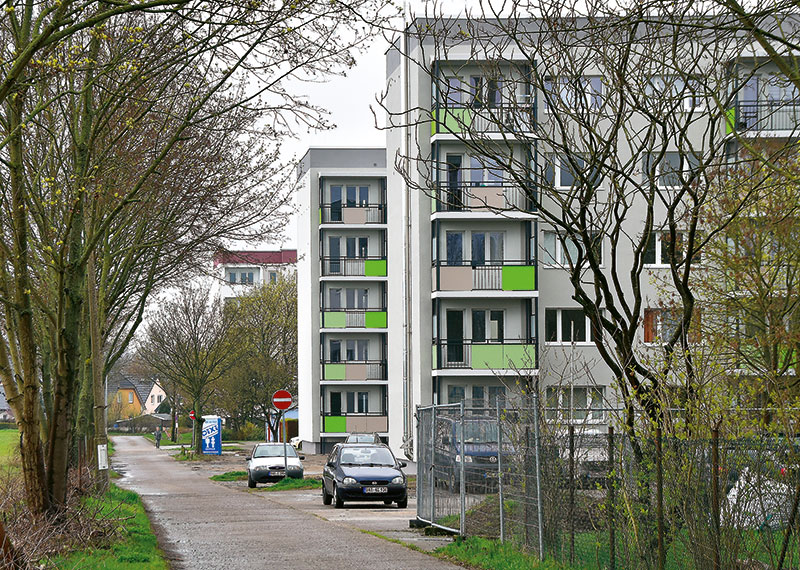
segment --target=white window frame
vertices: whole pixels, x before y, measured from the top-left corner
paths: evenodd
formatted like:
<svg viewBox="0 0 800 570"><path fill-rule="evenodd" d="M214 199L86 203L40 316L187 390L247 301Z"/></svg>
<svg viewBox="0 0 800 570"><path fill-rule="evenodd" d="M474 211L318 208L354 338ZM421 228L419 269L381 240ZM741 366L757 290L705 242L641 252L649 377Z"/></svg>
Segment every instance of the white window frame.
<svg viewBox="0 0 800 570"><path fill-rule="evenodd" d="M596 75L583 75L578 78L583 85L582 91L584 108L587 110L596 111L602 107L606 91L601 77ZM559 99L567 106L573 108L577 107L578 93L577 88L573 88L576 77L562 77L552 78L545 79L545 85L556 86L558 89L557 94ZM545 99L544 112L550 115L553 111ZM594 90L591 83L597 82L600 89L599 91Z"/></svg>
<svg viewBox="0 0 800 570"><path fill-rule="evenodd" d="M580 341L564 340L561 338L562 334L562 315L564 311L583 310L579 307L545 307L545 316L548 311L556 311L556 326L557 340L553 341L548 339L547 330L547 322L545 317L544 328L544 337L546 345L557 346L594 346L594 341L592 338L592 325L589 316L584 314L586 335L586 340Z"/></svg>
<svg viewBox="0 0 800 570"><path fill-rule="evenodd" d="M688 84L680 77L668 75L653 75L647 78L647 83L645 87L645 95L649 97L661 97L665 96L668 86L671 92L670 97L681 97L681 108L684 112L688 112L706 109L706 104L702 97L697 96L697 91L691 88L692 83L696 84L700 80L696 78L689 78Z"/></svg>
<svg viewBox="0 0 800 570"><path fill-rule="evenodd" d="M655 252L655 263L644 263L644 267L649 268L669 268L669 263L662 262L663 244L662 235L669 234L669 230L658 230L652 232L651 235L655 234L654 238L655 242L654 250ZM687 248L685 232L681 231L678 231L677 234L682 242L682 247ZM702 262L698 259L692 263L699 264Z"/></svg>
<svg viewBox="0 0 800 570"><path fill-rule="evenodd" d="M562 241L560 232L553 230L543 230L542 235L542 247L541 266L545 268L565 268L569 267L569 262L566 256L565 245ZM602 236L599 238L600 248L600 266L604 267L604 240ZM549 238L552 234L554 242L554 248L553 255L547 250ZM575 242L570 238L565 238L573 243ZM576 248L577 255L577 246L573 246Z"/></svg>
<svg viewBox="0 0 800 570"><path fill-rule="evenodd" d="M572 423L600 423L605 421L605 386L591 385L569 385L553 385L545 387L545 410L546 418L551 420L555 419ZM575 390L586 390L586 408L574 409ZM550 405L555 395L556 401L555 409ZM585 413L585 417L579 416Z"/></svg>

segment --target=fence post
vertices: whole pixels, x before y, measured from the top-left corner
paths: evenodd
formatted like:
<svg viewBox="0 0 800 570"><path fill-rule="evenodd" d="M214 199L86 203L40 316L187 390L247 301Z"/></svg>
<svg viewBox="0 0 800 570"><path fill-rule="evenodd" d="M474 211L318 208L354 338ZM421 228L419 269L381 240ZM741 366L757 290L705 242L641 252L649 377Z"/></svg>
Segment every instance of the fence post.
<svg viewBox="0 0 800 570"><path fill-rule="evenodd" d="M609 469L606 482L607 488L607 509L609 532L609 548L610 570L615 570L616 566L615 541L615 519L614 515L615 503L615 488L613 475L615 468L614 452L615 448L614 443L614 430L613 426L608 426L608 455Z"/></svg>
<svg viewBox="0 0 800 570"><path fill-rule="evenodd" d="M714 538L713 553L713 570L720 570L720 507L719 484L719 473L720 469L719 456L719 432L716 427L712 431L711 445L712 473L711 483L712 499L712 518Z"/></svg>
<svg viewBox="0 0 800 570"><path fill-rule="evenodd" d="M570 550L569 559L571 564L574 563L575 535L575 523L574 519L575 497L575 434L574 425L569 425L569 508Z"/></svg>
<svg viewBox="0 0 800 570"><path fill-rule="evenodd" d="M497 407L496 413L497 413L498 446L497 455L498 477L498 488L500 536L500 543L504 542L505 536L505 530L503 481L502 458L503 447L502 428L502 424L500 410L500 398L498 398L496 403Z"/></svg>
<svg viewBox="0 0 800 570"><path fill-rule="evenodd" d="M435 515L435 488L436 470L435 459L436 437L436 406L431 406L431 422L430 426L431 434L430 459L430 522L436 522Z"/></svg>
<svg viewBox="0 0 800 570"><path fill-rule="evenodd" d="M459 531L461 538L465 537L466 490L465 469L465 448L464 425L465 410L464 399L460 403L459 434L460 471L460 484L459 488L460 500L460 522Z"/></svg>
<svg viewBox="0 0 800 570"><path fill-rule="evenodd" d="M663 503L663 480L662 457L662 433L661 428L659 425L656 429L656 490L657 512L657 528L658 550L658 557L657 566L658 570L664 570L665 562L664 520Z"/></svg>
<svg viewBox="0 0 800 570"><path fill-rule="evenodd" d="M539 393L538 376L534 391L534 425L535 447L535 460L536 476L538 532L539 554L540 561L544 559L543 512L543 504L541 493L541 461L540 430L538 412L539 414Z"/></svg>

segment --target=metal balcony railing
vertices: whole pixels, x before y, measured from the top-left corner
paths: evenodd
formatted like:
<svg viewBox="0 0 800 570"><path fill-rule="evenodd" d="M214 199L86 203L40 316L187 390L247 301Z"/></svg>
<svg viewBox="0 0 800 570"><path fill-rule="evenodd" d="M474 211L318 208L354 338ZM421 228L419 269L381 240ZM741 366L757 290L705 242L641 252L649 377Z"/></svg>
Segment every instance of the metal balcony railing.
<svg viewBox="0 0 800 570"><path fill-rule="evenodd" d="M533 260L521 260L506 259L502 260L463 260L459 262L443 260L439 261L433 260L433 291L497 291L506 290L513 291L528 290L532 291L536 289L535 276L535 265Z"/></svg>
<svg viewBox="0 0 800 570"><path fill-rule="evenodd" d="M322 266L321 271L322 276L386 276L386 256L348 257L332 257L322 256L321 261Z"/></svg>
<svg viewBox="0 0 800 570"><path fill-rule="evenodd" d="M376 307L365 309L352 309L326 308L321 311L322 315L322 321L321 326L324 328L386 328L386 321L387 307L382 308Z"/></svg>
<svg viewBox="0 0 800 570"><path fill-rule="evenodd" d="M476 106L472 105L436 104L432 110L432 135L446 133L458 133L479 134L492 133L517 134L533 132L535 127L535 112L532 104L506 103Z"/></svg>
<svg viewBox="0 0 800 570"><path fill-rule="evenodd" d="M790 101L770 101L739 103L734 110L735 114L734 124L737 130L742 131L796 131L800 125L800 100Z"/></svg>
<svg viewBox="0 0 800 570"><path fill-rule="evenodd" d="M494 184L479 182L439 182L434 191L435 195L434 206L436 212L481 211L490 211L505 212L510 211L533 212L534 208L530 198L533 194L533 188L527 191L518 185L503 183Z"/></svg>
<svg viewBox="0 0 800 570"><path fill-rule="evenodd" d="M364 224L386 224L386 204L367 204L357 205L335 204L325 204L321 206L321 223Z"/></svg>
<svg viewBox="0 0 800 570"><path fill-rule="evenodd" d="M512 340L475 342L469 339L457 340L444 340L433 340L433 369L470 369L477 370L530 369L537 368L537 343L535 339L529 340Z"/></svg>

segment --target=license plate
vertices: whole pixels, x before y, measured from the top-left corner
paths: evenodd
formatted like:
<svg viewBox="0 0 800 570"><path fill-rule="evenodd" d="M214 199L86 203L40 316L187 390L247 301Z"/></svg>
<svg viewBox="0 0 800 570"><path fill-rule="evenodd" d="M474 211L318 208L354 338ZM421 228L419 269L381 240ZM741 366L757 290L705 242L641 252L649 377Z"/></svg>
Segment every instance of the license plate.
<svg viewBox="0 0 800 570"><path fill-rule="evenodd" d="M388 488L384 486L380 487L365 487L364 489L364 493L367 494L379 494L384 493L384 494L388 492Z"/></svg>
<svg viewBox="0 0 800 570"><path fill-rule="evenodd" d="M285 476L285 472L281 470L282 471L270 471L268 472L268 476L273 477L281 476Z"/></svg>

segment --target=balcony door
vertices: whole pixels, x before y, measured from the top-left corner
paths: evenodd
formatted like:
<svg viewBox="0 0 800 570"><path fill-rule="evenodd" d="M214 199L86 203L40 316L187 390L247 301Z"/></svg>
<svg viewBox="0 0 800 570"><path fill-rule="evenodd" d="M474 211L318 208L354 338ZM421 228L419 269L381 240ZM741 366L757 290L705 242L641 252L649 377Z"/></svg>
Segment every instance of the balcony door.
<svg viewBox="0 0 800 570"><path fill-rule="evenodd" d="M330 392L330 407L329 414L335 416L340 416L342 413L342 401L341 392Z"/></svg>
<svg viewBox="0 0 800 570"><path fill-rule="evenodd" d="M448 210L461 210L463 205L462 184L463 177L462 168L462 156L453 154L446 155L447 207Z"/></svg>
<svg viewBox="0 0 800 570"><path fill-rule="evenodd" d="M329 270L330 274L337 274L341 273L341 263L340 258L341 254L340 247L340 237L329 237Z"/></svg>
<svg viewBox="0 0 800 570"><path fill-rule="evenodd" d="M446 310L447 347L447 362L464 362L464 319L463 310Z"/></svg>
<svg viewBox="0 0 800 570"><path fill-rule="evenodd" d="M330 186L330 221L335 222L342 222L342 186Z"/></svg>

